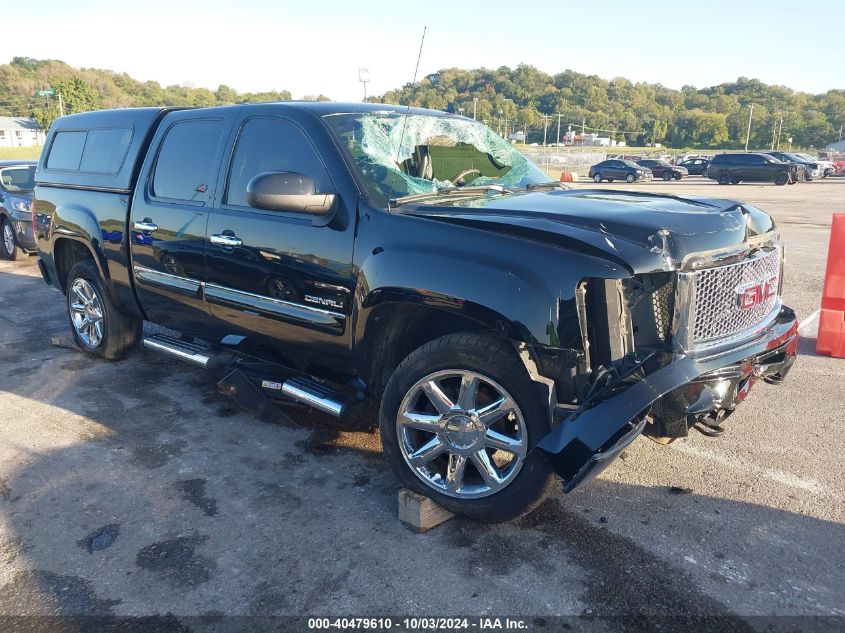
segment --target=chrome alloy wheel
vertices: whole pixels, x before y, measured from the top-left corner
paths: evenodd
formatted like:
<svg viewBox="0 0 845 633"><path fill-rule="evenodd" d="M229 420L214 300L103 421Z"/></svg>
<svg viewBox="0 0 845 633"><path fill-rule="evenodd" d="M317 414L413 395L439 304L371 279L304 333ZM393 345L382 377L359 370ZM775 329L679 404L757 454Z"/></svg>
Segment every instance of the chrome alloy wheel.
<svg viewBox="0 0 845 633"><path fill-rule="evenodd" d="M9 222L3 222L3 241L5 249L7 254L14 254L16 245L14 236L12 228Z"/></svg>
<svg viewBox="0 0 845 633"><path fill-rule="evenodd" d="M515 479L524 462L528 447L527 428L521 412L512 397L496 382L478 373L466 370L444 370L427 375L411 387L400 404L396 425L402 455L414 474L430 487L445 495L465 499L485 497L501 491Z"/></svg>
<svg viewBox="0 0 845 633"><path fill-rule="evenodd" d="M86 347L93 349L99 346L102 341L104 332L104 314L102 302L94 286L84 279L78 277L72 284L69 292L71 296L70 301L71 320L76 333Z"/></svg>

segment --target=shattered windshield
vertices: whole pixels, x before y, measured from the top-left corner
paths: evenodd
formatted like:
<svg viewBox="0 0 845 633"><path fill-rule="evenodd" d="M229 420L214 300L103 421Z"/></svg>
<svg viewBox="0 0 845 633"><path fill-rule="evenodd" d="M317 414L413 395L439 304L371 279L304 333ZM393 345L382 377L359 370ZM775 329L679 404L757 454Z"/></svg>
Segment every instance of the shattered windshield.
<svg viewBox="0 0 845 633"><path fill-rule="evenodd" d="M510 144L485 125L463 117L413 114L406 114L400 111L331 114L323 117L351 159L371 199L382 207L388 207L391 200L413 195L435 193L443 189L497 185L511 189L550 181L549 177Z"/></svg>

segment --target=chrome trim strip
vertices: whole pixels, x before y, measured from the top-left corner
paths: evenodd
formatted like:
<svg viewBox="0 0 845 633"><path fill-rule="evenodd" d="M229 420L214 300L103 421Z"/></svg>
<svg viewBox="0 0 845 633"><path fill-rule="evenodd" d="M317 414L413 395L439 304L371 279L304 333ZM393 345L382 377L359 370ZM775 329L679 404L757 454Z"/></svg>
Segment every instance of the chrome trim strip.
<svg viewBox="0 0 845 633"><path fill-rule="evenodd" d="M674 305L672 325L672 336L674 351L682 354L693 347L692 335L696 314L696 294L695 273L678 273L677 278L677 284Z"/></svg>
<svg viewBox="0 0 845 633"><path fill-rule="evenodd" d="M179 291L183 291L191 294L198 295L203 284L199 281L184 277L158 271L139 265L134 265L133 270L137 280L156 286Z"/></svg>
<svg viewBox="0 0 845 633"><path fill-rule="evenodd" d="M154 338L143 338L143 347L152 350L162 352L203 368L207 368L210 357L206 355L169 345L166 342L157 340Z"/></svg>
<svg viewBox="0 0 845 633"><path fill-rule="evenodd" d="M295 400L309 405L319 410L339 418L344 413L344 404L330 399L319 394L306 390L305 385L299 384L295 379L284 382L281 389L282 393Z"/></svg>
<svg viewBox="0 0 845 633"><path fill-rule="evenodd" d="M688 254L681 260L680 270L695 270L708 267L719 266L721 261L741 256L755 249L779 246L779 243L776 230L761 235L749 237L744 243L707 251L702 251Z"/></svg>
<svg viewBox="0 0 845 633"><path fill-rule="evenodd" d="M209 283L204 284L205 294L207 300L215 299L219 302L224 302L235 305L240 308L247 308L262 310L286 317L321 325L336 326L341 324L346 319L346 315L341 313L260 295Z"/></svg>

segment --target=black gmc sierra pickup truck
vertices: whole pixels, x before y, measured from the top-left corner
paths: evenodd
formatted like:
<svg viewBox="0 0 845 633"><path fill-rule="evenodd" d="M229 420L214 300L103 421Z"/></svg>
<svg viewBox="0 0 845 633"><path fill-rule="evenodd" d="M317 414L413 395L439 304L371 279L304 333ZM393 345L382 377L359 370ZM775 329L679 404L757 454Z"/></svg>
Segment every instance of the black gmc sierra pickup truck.
<svg viewBox="0 0 845 633"><path fill-rule="evenodd" d="M536 506L559 474L569 491L597 474L641 433L665 444L695 428L711 436L723 432L722 422L748 394L757 379L779 383L797 355L797 323L793 312L781 303L783 247L771 216L750 205L727 200L585 188L564 190L486 126L455 114L376 104L278 103L199 109L126 109L70 115L53 123L37 171L32 217L43 278L65 294L71 329L79 348L106 359L120 359L139 344L219 372L221 390L246 402L256 397L295 400L339 417L365 414L376 406L385 457L403 484L464 515L491 522L516 516ZM144 336L145 319L176 332Z"/></svg>

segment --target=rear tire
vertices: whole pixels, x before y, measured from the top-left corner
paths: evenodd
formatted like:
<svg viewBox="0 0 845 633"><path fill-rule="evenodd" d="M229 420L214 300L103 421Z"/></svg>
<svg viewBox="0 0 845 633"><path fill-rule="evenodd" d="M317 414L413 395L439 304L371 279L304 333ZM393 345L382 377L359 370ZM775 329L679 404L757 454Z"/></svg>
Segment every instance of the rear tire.
<svg viewBox="0 0 845 633"><path fill-rule="evenodd" d="M28 253L22 249L18 245L13 226L8 219L3 217L0 228L0 250L4 259L15 261L20 261L28 258Z"/></svg>
<svg viewBox="0 0 845 633"><path fill-rule="evenodd" d="M494 522L508 520L530 512L547 496L555 482L555 477L541 451L530 451L549 431L548 414L515 350L508 342L486 334L464 333L448 335L427 343L413 352L396 368L387 385L381 402L380 431L384 454L395 475L408 488L431 498L450 511L481 521ZM487 441L518 441L510 451L489 447ZM473 398L463 399L463 385L478 379ZM429 393L432 383L445 398L438 408ZM449 473L453 466L457 469L457 484L449 489ZM436 446L436 457L410 457ZM490 472L481 466L492 463L496 479L489 479ZM485 411L500 411L492 422ZM506 404L490 409L501 397Z"/></svg>
<svg viewBox="0 0 845 633"><path fill-rule="evenodd" d="M671 172L667 171L665 171L662 175L662 179L665 181L670 181L673 177Z"/></svg>
<svg viewBox="0 0 845 633"><path fill-rule="evenodd" d="M124 359L140 341L143 323L141 319L125 315L117 309L106 290L97 268L92 260L86 259L76 263L69 273L66 287L68 316L74 341L86 353L109 360Z"/></svg>
<svg viewBox="0 0 845 633"><path fill-rule="evenodd" d="M718 176L717 180L720 185L727 185L732 183L732 178L729 172L721 172Z"/></svg>
<svg viewBox="0 0 845 633"><path fill-rule="evenodd" d="M779 172L774 179L774 184L779 186L783 186L793 181L787 172Z"/></svg>

